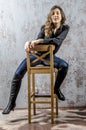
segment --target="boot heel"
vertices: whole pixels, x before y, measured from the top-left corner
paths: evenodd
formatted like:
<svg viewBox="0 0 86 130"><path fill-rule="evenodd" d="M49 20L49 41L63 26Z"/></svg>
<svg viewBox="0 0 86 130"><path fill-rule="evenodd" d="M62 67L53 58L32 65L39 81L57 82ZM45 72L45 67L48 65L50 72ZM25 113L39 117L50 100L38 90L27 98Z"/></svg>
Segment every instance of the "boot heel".
<svg viewBox="0 0 86 130"><path fill-rule="evenodd" d="M14 108L11 110L14 111Z"/></svg>
<svg viewBox="0 0 86 130"><path fill-rule="evenodd" d="M15 103L12 109L13 112L14 110L16 106L16 105Z"/></svg>

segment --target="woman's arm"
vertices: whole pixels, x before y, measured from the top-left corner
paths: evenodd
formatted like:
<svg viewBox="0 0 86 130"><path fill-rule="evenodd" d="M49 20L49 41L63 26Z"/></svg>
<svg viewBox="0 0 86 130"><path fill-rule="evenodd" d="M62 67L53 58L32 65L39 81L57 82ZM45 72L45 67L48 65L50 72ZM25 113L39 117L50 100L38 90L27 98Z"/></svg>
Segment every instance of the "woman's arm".
<svg viewBox="0 0 86 130"><path fill-rule="evenodd" d="M31 42L29 41L26 42L24 48L26 49L24 50L30 52L30 49L36 47L34 46L40 43L44 43L44 36L42 28L41 31L40 31L36 40L32 40Z"/></svg>
<svg viewBox="0 0 86 130"><path fill-rule="evenodd" d="M30 42L29 50L31 48L34 48L34 46L40 43L50 44L49 43L51 44L52 43L59 47L64 39L65 39L67 34L69 30L69 26L67 25L65 25L62 32L60 33L61 34L56 37L52 38L45 38L44 31L42 28L38 35L37 39Z"/></svg>
<svg viewBox="0 0 86 130"><path fill-rule="evenodd" d="M65 25L62 32L61 33L61 34L56 37L52 38L44 38L44 43L53 43L58 46L60 46L60 45L62 42L66 37L69 30L69 26L67 25Z"/></svg>
<svg viewBox="0 0 86 130"><path fill-rule="evenodd" d="M40 43L44 43L44 32L42 27L41 30L38 35L36 40L32 40L30 46L30 48L34 48L35 46L36 45Z"/></svg>

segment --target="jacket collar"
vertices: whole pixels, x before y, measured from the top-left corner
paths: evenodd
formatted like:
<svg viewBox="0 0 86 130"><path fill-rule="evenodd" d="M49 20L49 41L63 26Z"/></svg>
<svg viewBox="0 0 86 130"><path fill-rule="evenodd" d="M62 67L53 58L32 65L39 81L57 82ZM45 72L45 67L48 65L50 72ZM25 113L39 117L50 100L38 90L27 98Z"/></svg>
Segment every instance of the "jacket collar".
<svg viewBox="0 0 86 130"><path fill-rule="evenodd" d="M62 25L58 28L60 29L57 29L55 33L53 35L57 36L58 35L62 32L63 25Z"/></svg>

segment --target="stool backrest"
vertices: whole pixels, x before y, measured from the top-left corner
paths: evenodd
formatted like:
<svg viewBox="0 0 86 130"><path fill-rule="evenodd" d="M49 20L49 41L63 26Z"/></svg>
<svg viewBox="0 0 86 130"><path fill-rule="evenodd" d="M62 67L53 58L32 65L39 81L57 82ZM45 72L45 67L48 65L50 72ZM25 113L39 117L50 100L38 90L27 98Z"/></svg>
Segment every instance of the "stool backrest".
<svg viewBox="0 0 86 130"><path fill-rule="evenodd" d="M40 60L41 61L48 65L52 70L53 68L53 52L55 48L55 46L53 45L36 45L35 47L31 49L31 51L26 53L27 57L27 69L30 68L28 69L32 68L30 69L34 68L31 66L36 63L36 62ZM30 54L34 56L35 58L36 56L36 59L32 61L30 61ZM48 54L50 58L50 60L51 61L44 59ZM35 65L35 67L36 67L36 66Z"/></svg>

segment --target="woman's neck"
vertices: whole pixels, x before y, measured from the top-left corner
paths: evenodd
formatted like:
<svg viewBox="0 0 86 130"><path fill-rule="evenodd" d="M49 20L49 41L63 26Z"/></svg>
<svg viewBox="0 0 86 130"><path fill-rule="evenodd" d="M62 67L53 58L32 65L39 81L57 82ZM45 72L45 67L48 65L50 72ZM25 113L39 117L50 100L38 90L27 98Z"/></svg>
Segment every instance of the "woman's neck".
<svg viewBox="0 0 86 130"><path fill-rule="evenodd" d="M61 23L56 23L55 25L54 23L55 29L58 29L61 25Z"/></svg>
<svg viewBox="0 0 86 130"><path fill-rule="evenodd" d="M54 27L54 32L55 34L56 30L60 28L61 24L59 22L58 24L54 24L55 28Z"/></svg>

